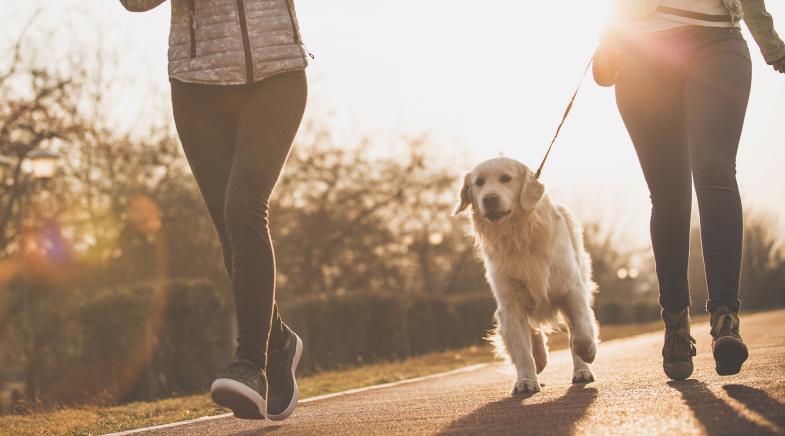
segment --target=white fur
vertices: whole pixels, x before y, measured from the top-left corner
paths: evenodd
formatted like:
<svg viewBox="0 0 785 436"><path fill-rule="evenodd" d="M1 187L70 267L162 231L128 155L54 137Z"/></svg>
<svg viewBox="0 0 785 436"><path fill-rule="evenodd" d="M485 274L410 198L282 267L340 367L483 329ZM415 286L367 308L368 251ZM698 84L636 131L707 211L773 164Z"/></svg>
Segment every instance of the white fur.
<svg viewBox="0 0 785 436"><path fill-rule="evenodd" d="M594 376L589 365L594 360L598 343L598 328L591 305L596 286L591 279L591 261L584 248L582 230L564 207L552 203L540 183L526 166L512 159L496 158L482 163L466 175L457 214L471 206L474 235L485 266L487 279L497 302L496 321L497 328L493 339L498 354L509 358L516 368L517 376L512 393L534 393L541 389L537 376L547 364L547 334L562 322L569 328L574 367L573 383L594 382ZM495 210L487 209L482 201L488 195L499 199Z"/></svg>

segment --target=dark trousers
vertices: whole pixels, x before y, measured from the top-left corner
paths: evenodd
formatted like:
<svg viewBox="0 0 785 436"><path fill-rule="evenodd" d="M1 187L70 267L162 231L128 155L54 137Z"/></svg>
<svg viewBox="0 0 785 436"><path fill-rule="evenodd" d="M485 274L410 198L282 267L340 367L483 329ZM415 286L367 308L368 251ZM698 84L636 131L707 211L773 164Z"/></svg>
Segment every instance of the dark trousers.
<svg viewBox="0 0 785 436"><path fill-rule="evenodd" d="M738 312L743 227L741 202L736 180L736 156L748 100L751 80L751 63L747 45L738 29L690 26L631 38L624 44L624 56L616 85L617 105L635 148L652 198L651 235L660 290L660 303L667 312L677 313L689 306L688 268L692 181L695 187L700 215L701 238L709 295L706 309L712 312L722 305Z"/></svg>
<svg viewBox="0 0 785 436"><path fill-rule="evenodd" d="M252 84L233 86L202 85L171 81L174 118L184 151L219 236L226 268L232 284L238 328L236 357L251 360L261 368L265 368L267 348L274 349L282 347L286 338L285 328L275 302L275 260L268 227L268 201L286 160L305 108L307 89L305 72L299 71L277 75Z"/></svg>

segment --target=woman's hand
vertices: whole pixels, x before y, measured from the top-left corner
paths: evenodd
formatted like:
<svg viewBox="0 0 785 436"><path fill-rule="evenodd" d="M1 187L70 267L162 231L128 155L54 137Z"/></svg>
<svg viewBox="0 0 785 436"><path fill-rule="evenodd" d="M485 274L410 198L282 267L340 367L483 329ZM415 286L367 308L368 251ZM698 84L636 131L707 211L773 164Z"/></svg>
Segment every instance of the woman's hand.
<svg viewBox="0 0 785 436"><path fill-rule="evenodd" d="M785 56L778 61L775 62L772 66L775 70L781 73L785 74Z"/></svg>

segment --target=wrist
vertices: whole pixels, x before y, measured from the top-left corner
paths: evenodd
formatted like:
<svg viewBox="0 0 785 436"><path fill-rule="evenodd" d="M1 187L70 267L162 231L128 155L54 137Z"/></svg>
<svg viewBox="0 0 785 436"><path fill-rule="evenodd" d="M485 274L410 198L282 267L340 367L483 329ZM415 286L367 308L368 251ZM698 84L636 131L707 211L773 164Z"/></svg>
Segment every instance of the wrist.
<svg viewBox="0 0 785 436"><path fill-rule="evenodd" d="M780 65L784 63L785 63L785 53L782 53L782 55L773 59L774 60L768 61L767 60L767 64L772 65Z"/></svg>

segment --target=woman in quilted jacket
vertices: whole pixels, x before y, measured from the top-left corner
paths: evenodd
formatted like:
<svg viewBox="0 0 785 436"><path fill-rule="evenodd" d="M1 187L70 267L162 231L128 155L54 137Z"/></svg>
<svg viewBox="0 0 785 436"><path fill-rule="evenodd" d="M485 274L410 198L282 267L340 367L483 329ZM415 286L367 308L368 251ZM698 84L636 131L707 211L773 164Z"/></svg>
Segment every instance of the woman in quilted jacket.
<svg viewBox="0 0 785 436"><path fill-rule="evenodd" d="M617 106L635 147L650 193L652 203L651 232L665 331L665 343L662 351L664 372L670 379L684 379L692 375L695 338L690 335L688 309L689 305L688 264L693 182L698 202L702 245L709 295L706 308L711 315L712 348L718 375L737 374L749 354L739 332L739 289L743 235L742 208L736 177L736 157L751 86L751 57L739 26L742 17L760 48L765 61L780 73L785 73L785 45L774 30L772 17L767 13L763 0L617 0L621 18L616 39L617 65L615 81ZM597 57L603 64L606 57Z"/></svg>
<svg viewBox="0 0 785 436"><path fill-rule="evenodd" d="M171 0L171 22L168 56L174 118L184 151L218 234L234 295L238 331L236 358L211 385L211 396L217 404L230 408L238 418L282 420L289 416L297 405L298 393L294 372L302 352L302 341L281 319L275 300L275 261L268 228L268 200L280 174L301 121L307 97L306 67L308 54L302 43L292 0ZM148 11L166 0L119 0L127 10L139 12Z"/></svg>

